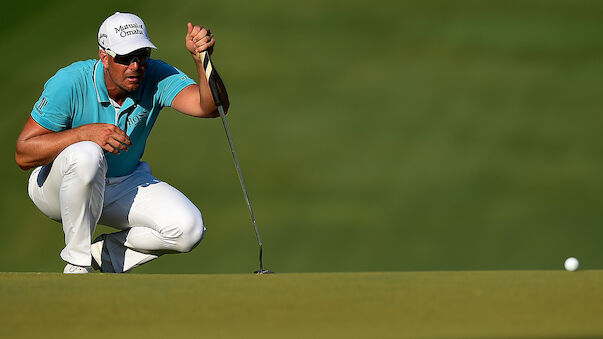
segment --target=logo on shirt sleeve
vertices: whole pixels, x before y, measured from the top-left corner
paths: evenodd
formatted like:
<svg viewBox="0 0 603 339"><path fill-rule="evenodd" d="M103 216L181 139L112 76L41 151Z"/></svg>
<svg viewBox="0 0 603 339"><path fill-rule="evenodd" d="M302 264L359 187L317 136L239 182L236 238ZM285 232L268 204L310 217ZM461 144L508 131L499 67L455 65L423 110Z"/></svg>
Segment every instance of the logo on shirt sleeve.
<svg viewBox="0 0 603 339"><path fill-rule="evenodd" d="M42 109L48 104L48 100L44 97L41 97L36 106L36 107L40 113L42 113Z"/></svg>

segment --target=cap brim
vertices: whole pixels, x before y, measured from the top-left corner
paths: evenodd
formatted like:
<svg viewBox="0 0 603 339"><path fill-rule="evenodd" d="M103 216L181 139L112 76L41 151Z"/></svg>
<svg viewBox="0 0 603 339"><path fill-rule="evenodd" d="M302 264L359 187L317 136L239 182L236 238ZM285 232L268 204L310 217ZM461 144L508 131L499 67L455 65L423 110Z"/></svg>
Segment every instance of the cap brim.
<svg viewBox="0 0 603 339"><path fill-rule="evenodd" d="M154 44L153 44L147 39L140 39L136 41L127 41L121 44L111 46L112 51L119 55L125 55L140 49L144 48L148 48L157 49Z"/></svg>

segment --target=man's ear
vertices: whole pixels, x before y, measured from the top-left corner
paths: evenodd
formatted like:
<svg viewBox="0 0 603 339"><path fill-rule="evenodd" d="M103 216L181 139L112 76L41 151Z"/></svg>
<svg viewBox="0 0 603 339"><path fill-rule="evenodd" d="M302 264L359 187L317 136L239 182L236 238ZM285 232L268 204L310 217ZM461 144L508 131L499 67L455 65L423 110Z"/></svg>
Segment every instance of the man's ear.
<svg viewBox="0 0 603 339"><path fill-rule="evenodd" d="M104 68L107 69L108 69L109 65L109 56L107 52L99 49L99 58L103 64Z"/></svg>

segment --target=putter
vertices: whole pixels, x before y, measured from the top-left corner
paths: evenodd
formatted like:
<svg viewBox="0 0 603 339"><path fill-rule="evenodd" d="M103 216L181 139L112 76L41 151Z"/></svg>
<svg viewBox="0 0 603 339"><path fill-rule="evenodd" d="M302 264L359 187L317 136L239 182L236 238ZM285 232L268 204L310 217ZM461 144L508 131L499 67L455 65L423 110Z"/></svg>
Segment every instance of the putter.
<svg viewBox="0 0 603 339"><path fill-rule="evenodd" d="M211 90L212 96L221 118L227 137L238 177L248 208L255 231L259 247L259 270L252 272L258 275L274 273L274 272L264 269L262 256L263 250L262 242L253 211L241 170L231 136L229 130L218 89L215 72L208 52L205 51L200 53L201 60L203 61L203 65L208 83Z"/></svg>

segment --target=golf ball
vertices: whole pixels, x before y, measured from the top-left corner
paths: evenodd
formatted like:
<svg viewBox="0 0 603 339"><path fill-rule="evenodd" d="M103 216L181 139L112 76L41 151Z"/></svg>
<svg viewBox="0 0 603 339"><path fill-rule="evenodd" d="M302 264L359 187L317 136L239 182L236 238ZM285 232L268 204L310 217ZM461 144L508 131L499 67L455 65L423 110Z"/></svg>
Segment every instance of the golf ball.
<svg viewBox="0 0 603 339"><path fill-rule="evenodd" d="M570 257L566 259L564 265L566 270L569 271L575 271L577 270L579 266L579 262L576 258L572 257Z"/></svg>

